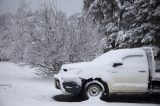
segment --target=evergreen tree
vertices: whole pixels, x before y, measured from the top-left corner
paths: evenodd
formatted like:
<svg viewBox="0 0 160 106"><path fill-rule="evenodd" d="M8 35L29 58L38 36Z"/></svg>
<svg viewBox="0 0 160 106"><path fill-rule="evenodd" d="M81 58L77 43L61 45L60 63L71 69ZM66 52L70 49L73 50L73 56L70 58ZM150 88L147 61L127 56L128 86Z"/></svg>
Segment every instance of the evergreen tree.
<svg viewBox="0 0 160 106"><path fill-rule="evenodd" d="M100 24L99 31L105 35L107 43L106 48L112 49L128 47L140 47L145 45L149 45L158 46L159 48L160 42L159 44L160 36L159 38L160 26L160 1L158 0L90 0L90 2L86 2L89 0L84 0L84 12L86 16L91 16L94 22Z"/></svg>

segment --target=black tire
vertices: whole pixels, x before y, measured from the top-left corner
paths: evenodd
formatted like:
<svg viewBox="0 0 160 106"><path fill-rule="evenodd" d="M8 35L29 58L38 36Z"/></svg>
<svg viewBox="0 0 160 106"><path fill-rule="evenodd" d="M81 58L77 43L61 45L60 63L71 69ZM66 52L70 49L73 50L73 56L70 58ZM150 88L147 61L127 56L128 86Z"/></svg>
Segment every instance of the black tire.
<svg viewBox="0 0 160 106"><path fill-rule="evenodd" d="M104 95L103 94L105 91L104 85L98 81L94 80L95 81L91 81L87 83L86 83L85 87L84 92L86 98L96 97L100 98Z"/></svg>

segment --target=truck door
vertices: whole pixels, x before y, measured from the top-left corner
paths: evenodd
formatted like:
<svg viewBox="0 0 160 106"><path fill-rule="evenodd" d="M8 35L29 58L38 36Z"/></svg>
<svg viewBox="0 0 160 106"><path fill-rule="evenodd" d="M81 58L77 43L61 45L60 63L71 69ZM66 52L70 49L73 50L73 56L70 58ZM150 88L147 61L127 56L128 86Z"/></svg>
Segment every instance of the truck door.
<svg viewBox="0 0 160 106"><path fill-rule="evenodd" d="M122 60L123 65L119 66L113 68L112 75L112 79L111 88L113 92L145 92L147 90L148 86L148 81L149 75L148 68L148 64L146 55L130 55L123 57Z"/></svg>

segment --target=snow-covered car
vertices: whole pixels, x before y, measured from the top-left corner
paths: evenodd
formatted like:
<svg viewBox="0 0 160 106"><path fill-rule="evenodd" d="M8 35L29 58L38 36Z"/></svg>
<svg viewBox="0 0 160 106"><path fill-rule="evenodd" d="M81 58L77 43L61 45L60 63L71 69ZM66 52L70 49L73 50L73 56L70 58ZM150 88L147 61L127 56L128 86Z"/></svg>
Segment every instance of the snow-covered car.
<svg viewBox="0 0 160 106"><path fill-rule="evenodd" d="M61 69L57 75L54 75L56 88L61 90L64 94L72 94L76 95L78 94L82 94L88 97L98 96L100 97L103 95L109 96L111 94L120 94L118 93L127 94L134 94L150 92L150 93L159 92L160 94L160 69L159 65L160 61L155 61L153 51L151 47L145 47L141 48L125 49L112 50L100 56L92 61L79 63L67 64L62 65Z"/></svg>

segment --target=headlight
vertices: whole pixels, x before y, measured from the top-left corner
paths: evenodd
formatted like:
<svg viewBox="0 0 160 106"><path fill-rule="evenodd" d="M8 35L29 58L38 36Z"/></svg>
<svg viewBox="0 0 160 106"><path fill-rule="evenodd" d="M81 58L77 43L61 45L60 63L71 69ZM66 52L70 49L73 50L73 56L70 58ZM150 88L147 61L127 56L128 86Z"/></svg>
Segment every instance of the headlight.
<svg viewBox="0 0 160 106"><path fill-rule="evenodd" d="M60 83L58 79L55 79L55 87L58 89L60 89Z"/></svg>

